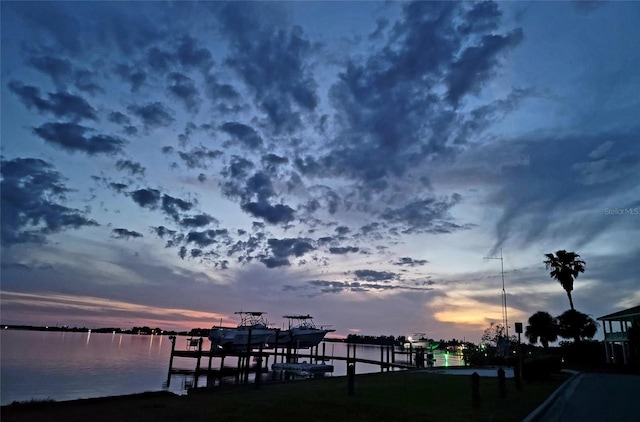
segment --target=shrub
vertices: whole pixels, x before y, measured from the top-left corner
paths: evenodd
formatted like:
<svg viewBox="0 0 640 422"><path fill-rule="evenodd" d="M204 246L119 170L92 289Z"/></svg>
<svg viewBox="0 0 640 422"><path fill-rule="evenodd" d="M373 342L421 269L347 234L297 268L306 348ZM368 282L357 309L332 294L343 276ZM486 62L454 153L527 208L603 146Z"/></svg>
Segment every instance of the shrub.
<svg viewBox="0 0 640 422"><path fill-rule="evenodd" d="M550 380L553 373L559 373L562 368L562 362L560 356L550 355L540 357L528 358L523 361L522 372L522 378L528 381L535 381Z"/></svg>
<svg viewBox="0 0 640 422"><path fill-rule="evenodd" d="M583 366L588 367L597 367L604 363L605 359L605 355L603 343L598 341L582 341L578 342L560 342L560 352L566 364Z"/></svg>

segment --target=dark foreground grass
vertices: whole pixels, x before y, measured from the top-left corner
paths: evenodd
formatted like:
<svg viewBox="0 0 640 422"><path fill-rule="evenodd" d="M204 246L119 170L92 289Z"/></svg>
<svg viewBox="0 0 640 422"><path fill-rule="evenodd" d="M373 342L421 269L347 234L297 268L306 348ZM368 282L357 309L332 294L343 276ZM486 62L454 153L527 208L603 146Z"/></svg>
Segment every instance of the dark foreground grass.
<svg viewBox="0 0 640 422"><path fill-rule="evenodd" d="M200 389L187 396L177 396L170 393L147 393L139 395L70 401L15 404L2 407L0 416L3 422L24 421L106 422L123 421L143 422L148 421L241 421L302 420L306 422L363 421L406 421L410 420L431 421L520 421L546 399L567 377L559 376L551 381L528 384L524 382L522 390L516 390L513 379L507 380L507 398L499 398L497 378L482 378L480 383L481 403L479 409L472 406L470 376L433 374L423 371L405 371L391 373L358 375L355 380L355 395L347 395L347 378L343 377L299 381L277 384L262 384L258 390L254 385L225 387L213 390Z"/></svg>

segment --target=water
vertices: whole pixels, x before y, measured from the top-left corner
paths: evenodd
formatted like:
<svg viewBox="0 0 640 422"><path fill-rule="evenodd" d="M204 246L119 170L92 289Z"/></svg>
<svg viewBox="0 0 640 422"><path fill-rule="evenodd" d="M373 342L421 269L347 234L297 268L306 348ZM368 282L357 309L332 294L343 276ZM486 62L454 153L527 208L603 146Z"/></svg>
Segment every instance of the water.
<svg viewBox="0 0 640 422"><path fill-rule="evenodd" d="M42 400L54 400L58 401L138 393L165 389L171 346L171 342L167 336L143 336L119 334L0 330L0 404L5 405L17 401ZM357 346L356 357L380 360L380 348L374 346ZM346 356L346 344L327 342L325 346L326 356ZM185 378L173 375L168 390L178 394L185 394ZM454 366L462 364L458 356L437 355L436 366ZM195 369L195 360L175 358L173 368ZM346 375L346 362L338 360L326 362L335 366L332 376ZM380 366L358 363L356 367L357 373L380 372ZM176 350L186 349L187 337L177 337ZM233 358L227 358L224 366L234 366ZM199 385L206 383L205 377L201 377ZM206 365L208 360L202 359L202 366ZM206 338L203 347L209 347Z"/></svg>

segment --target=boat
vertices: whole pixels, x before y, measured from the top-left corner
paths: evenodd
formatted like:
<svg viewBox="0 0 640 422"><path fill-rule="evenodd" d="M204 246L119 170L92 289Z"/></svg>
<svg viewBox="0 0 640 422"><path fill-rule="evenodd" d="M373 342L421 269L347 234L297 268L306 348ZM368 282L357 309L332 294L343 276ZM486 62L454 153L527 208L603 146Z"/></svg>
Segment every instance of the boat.
<svg viewBox="0 0 640 422"><path fill-rule="evenodd" d="M278 344L284 345L285 344L298 348L308 348L313 347L319 344L329 332L336 331L325 327L317 327L313 321L313 317L306 315L286 315L282 317L289 319L289 328L278 333Z"/></svg>
<svg viewBox="0 0 640 422"><path fill-rule="evenodd" d="M238 351L244 351L248 349L254 349L266 346L268 342L275 339L276 330L270 327L266 320L263 316L265 312L247 312L241 311L234 313L240 315L241 320L237 327L233 328L221 327L212 327L208 337L211 342L211 350Z"/></svg>
<svg viewBox="0 0 640 422"><path fill-rule="evenodd" d="M432 350L437 349L440 343L436 342L431 339L427 338L425 333L416 333L411 336L407 337L407 342L404 343L403 347L406 349L410 348L417 349L423 349Z"/></svg>

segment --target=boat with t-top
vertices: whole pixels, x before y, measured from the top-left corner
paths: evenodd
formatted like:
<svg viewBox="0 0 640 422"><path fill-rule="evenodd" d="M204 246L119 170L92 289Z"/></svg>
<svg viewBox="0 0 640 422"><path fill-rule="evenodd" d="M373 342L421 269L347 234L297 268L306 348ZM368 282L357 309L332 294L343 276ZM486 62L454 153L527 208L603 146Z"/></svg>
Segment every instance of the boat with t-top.
<svg viewBox="0 0 640 422"><path fill-rule="evenodd" d="M286 315L282 317L289 319L289 328L278 333L278 345L290 345L296 348L308 348L313 347L319 344L329 332L336 331L323 326L317 327L313 321L313 317L306 315Z"/></svg>
<svg viewBox="0 0 640 422"><path fill-rule="evenodd" d="M270 341L275 339L276 330L270 327L264 316L265 312L249 312L241 311L234 314L240 315L241 320L237 327L233 328L221 327L212 327L208 337L211 342L211 350L238 351L243 351L263 347Z"/></svg>
<svg viewBox="0 0 640 422"><path fill-rule="evenodd" d="M440 343L426 337L426 333L416 333L411 336L407 337L407 341L402 346L406 349L410 348L417 349L423 349L432 350L437 349Z"/></svg>

